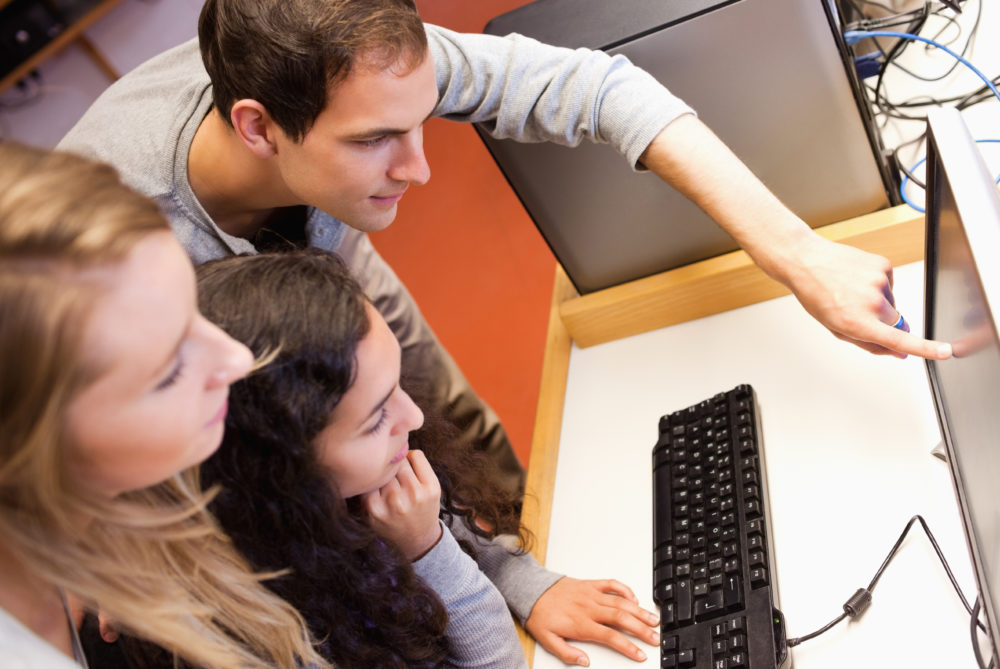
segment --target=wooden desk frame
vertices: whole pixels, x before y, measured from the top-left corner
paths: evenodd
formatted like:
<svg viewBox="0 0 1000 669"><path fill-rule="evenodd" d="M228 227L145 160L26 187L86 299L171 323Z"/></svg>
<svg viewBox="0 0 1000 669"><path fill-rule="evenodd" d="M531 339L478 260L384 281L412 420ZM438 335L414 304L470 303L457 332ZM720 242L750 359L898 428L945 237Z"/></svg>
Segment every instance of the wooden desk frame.
<svg viewBox="0 0 1000 669"><path fill-rule="evenodd" d="M48 59L63 49L71 43L76 42L111 81L117 80L120 75L83 32L95 23L109 11L122 2L122 0L104 0L81 17L25 61L0 80L0 93L15 85ZM9 4L9 0L0 0L0 9Z"/></svg>
<svg viewBox="0 0 1000 669"><path fill-rule="evenodd" d="M582 348L786 295L789 291L759 270L742 250L580 297L560 266L556 267L540 390L527 476L522 522L535 537L532 552L541 564L545 563L571 347L574 341ZM888 257L895 266L922 260L924 249L924 216L905 204L816 229L824 237ZM533 664L535 642L522 631L521 638L529 664Z"/></svg>

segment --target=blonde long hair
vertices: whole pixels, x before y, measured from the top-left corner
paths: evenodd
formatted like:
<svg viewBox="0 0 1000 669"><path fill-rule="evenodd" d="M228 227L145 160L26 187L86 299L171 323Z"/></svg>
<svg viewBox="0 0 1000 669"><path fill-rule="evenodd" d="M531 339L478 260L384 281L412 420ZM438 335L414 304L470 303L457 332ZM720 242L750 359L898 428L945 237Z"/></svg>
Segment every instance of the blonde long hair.
<svg viewBox="0 0 1000 669"><path fill-rule="evenodd" d="M292 607L260 585L264 575L253 575L205 509L208 500L189 471L152 488L105 499L86 490L66 472L64 417L68 404L94 377L80 350L80 335L95 299L108 287L91 269L122 261L140 239L169 227L153 202L123 186L113 168L67 154L46 152L10 143L0 144L0 540L6 550L50 583L62 587L90 607L98 607L129 632L171 650L192 664L221 668L329 666L316 654L303 620Z"/></svg>

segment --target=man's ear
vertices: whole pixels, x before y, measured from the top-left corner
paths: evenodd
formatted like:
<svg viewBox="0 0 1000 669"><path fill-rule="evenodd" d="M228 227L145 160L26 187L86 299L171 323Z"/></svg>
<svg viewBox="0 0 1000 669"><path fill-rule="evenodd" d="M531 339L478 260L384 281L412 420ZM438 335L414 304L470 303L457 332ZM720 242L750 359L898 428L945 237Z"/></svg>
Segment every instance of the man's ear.
<svg viewBox="0 0 1000 669"><path fill-rule="evenodd" d="M254 154L261 158L268 158L274 155L277 149L275 142L276 134L279 130L262 104L252 99L241 99L233 104L230 117L234 129L241 140Z"/></svg>

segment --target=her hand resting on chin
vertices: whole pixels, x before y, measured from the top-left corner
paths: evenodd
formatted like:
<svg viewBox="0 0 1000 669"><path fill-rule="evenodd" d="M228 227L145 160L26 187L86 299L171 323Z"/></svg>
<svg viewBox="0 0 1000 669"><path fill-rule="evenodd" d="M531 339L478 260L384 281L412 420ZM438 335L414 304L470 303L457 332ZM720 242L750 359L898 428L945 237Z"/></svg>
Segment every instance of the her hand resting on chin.
<svg viewBox="0 0 1000 669"><path fill-rule="evenodd" d="M410 450L401 463L396 476L380 489L362 495L362 502L368 514L370 524L377 534L396 545L405 556L412 561L419 559L434 547L442 536L442 529L439 519L441 490L439 482L424 453L419 450Z"/></svg>

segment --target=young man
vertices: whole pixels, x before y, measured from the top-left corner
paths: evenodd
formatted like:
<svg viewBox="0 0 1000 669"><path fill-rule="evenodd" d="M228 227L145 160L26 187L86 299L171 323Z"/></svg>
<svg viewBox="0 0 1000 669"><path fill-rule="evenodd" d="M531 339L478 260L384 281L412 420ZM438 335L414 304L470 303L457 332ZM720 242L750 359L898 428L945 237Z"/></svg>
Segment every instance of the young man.
<svg viewBox="0 0 1000 669"><path fill-rule="evenodd" d="M697 203L737 240L766 272L792 289L805 308L837 336L873 352L947 357L948 349L892 327L899 318L892 301L890 264L885 259L826 241L781 205L695 116L691 109L627 60L598 52L557 49L526 38L460 34L422 23L411 0L207 0L202 12L197 39L158 56L111 85L59 146L116 164L128 184L157 200L195 263L224 255L306 244L336 251L345 258L401 342L407 370L415 370L438 391L437 405L500 463L513 490L523 485L523 474L495 415L480 401L438 343L403 286L371 246L365 234L389 226L409 184L423 184L431 175L422 150L422 125L429 116L486 124L496 136L573 145L583 140L611 143L632 167L651 170ZM563 579L521 615L529 631L566 662L584 661L562 638L598 639L637 659L642 653L613 628L615 620L629 620L622 628L650 642L652 621L624 596L568 623L545 604L568 580Z"/></svg>

